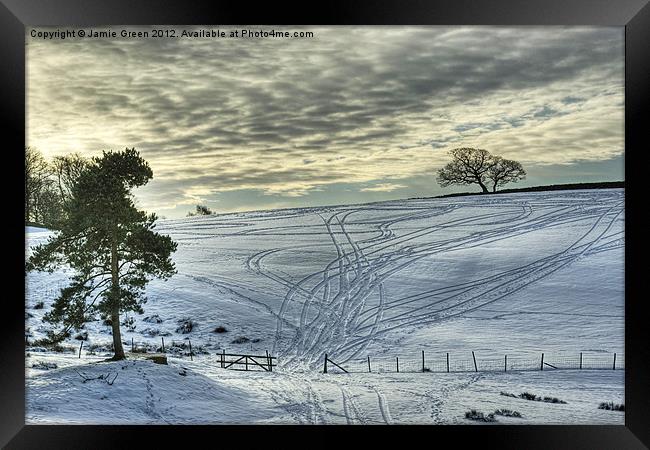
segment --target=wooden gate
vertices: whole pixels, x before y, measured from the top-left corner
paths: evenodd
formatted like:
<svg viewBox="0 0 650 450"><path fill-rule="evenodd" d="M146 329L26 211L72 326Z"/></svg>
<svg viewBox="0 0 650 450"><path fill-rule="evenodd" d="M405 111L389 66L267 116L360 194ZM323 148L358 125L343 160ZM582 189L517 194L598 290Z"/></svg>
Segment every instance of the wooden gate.
<svg viewBox="0 0 650 450"><path fill-rule="evenodd" d="M236 354L227 354L225 351L220 354L220 362L221 368L243 371L250 371L262 369L268 372L272 372L277 365L274 361L278 358L272 356L268 353L264 356L258 355Z"/></svg>

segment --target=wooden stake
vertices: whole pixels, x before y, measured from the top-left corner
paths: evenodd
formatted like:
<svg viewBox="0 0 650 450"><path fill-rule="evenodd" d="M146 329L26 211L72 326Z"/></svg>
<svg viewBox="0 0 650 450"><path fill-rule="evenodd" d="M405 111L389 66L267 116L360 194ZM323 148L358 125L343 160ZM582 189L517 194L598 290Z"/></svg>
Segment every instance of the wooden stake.
<svg viewBox="0 0 650 450"><path fill-rule="evenodd" d="M191 340L188 340L189 345L190 355L191 361L193 361L193 355L191 343Z"/></svg>
<svg viewBox="0 0 650 450"><path fill-rule="evenodd" d="M507 355L505 355L504 364L504 372L508 371L507 370Z"/></svg>
<svg viewBox="0 0 650 450"><path fill-rule="evenodd" d="M82 339L80 346L78 359L79 358L81 357L81 353L83 345L83 341L84 342Z"/></svg>
<svg viewBox="0 0 650 450"><path fill-rule="evenodd" d="M615 370L616 360L616 353L614 353L614 354L613 368L611 369Z"/></svg>
<svg viewBox="0 0 650 450"><path fill-rule="evenodd" d="M341 370L346 373L350 373L348 371L333 361L328 358L327 361L328 361Z"/></svg>
<svg viewBox="0 0 650 450"><path fill-rule="evenodd" d="M327 364L328 358L327 353L325 353L324 362L324 372L322 373L327 373Z"/></svg>
<svg viewBox="0 0 650 450"><path fill-rule="evenodd" d="M132 336L132 352L134 352L134 339Z"/></svg>
<svg viewBox="0 0 650 450"><path fill-rule="evenodd" d="M165 350L164 341L164 337L161 337L162 345L162 351L164 354Z"/></svg>
<svg viewBox="0 0 650 450"><path fill-rule="evenodd" d="M367 360L368 366L368 370L369 374L371 371L371 367L370 358L368 355Z"/></svg>
<svg viewBox="0 0 650 450"><path fill-rule="evenodd" d="M425 358L424 351L422 351L422 372L425 372Z"/></svg>
<svg viewBox="0 0 650 450"><path fill-rule="evenodd" d="M446 355L447 369L448 374L449 372L449 353L447 353Z"/></svg>
<svg viewBox="0 0 650 450"><path fill-rule="evenodd" d="M473 360L475 368L475 372L477 372L477 365L475 355L473 350L472 352Z"/></svg>
<svg viewBox="0 0 650 450"><path fill-rule="evenodd" d="M399 359L400 358L396 357L396 361L397 373L399 373Z"/></svg>
<svg viewBox="0 0 650 450"><path fill-rule="evenodd" d="M544 353L542 353L541 357L540 370L543 371L544 359Z"/></svg>
<svg viewBox="0 0 650 450"><path fill-rule="evenodd" d="M224 368L225 366L225 349L222 350L221 359L221 367Z"/></svg>
<svg viewBox="0 0 650 450"><path fill-rule="evenodd" d="M582 368L583 355L581 351L580 356L580 362L579 369L583 369Z"/></svg>

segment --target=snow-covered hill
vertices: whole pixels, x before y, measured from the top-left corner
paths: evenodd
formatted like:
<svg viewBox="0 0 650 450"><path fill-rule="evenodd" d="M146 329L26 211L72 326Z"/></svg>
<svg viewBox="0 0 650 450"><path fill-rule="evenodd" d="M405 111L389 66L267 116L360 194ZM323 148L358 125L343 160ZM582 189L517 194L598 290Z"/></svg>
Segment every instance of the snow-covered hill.
<svg viewBox="0 0 650 450"><path fill-rule="evenodd" d="M123 333L125 341L157 348L164 337L168 349L183 351L170 345L190 338L195 349L206 352L189 361L180 354L166 368L139 361L115 371L132 371L134 376L120 378L112 385L100 383L112 401L92 402L99 410L88 416L88 422L120 423L120 415L107 412L113 408L127 408L137 423L194 422L198 423L229 422L366 422L465 423L464 410L483 406L527 410L524 419L502 418L504 423L622 423L623 413L596 409L599 401L623 401L623 371L593 371L432 374L321 374L324 353L347 368L365 367L368 355L381 366L399 357L403 368L421 364L421 352L425 350L427 367L442 364L447 352L457 361L471 361L471 350L481 365L504 357L536 360L542 351L550 358L602 358L605 362L616 351L620 368L624 363L624 190L604 189L407 200L358 205L249 212L159 221L156 231L169 235L180 244L174 258L179 273L170 280L150 282L144 316L135 316L131 330ZM28 371L28 422L84 422L84 412L72 413L47 395L64 377L75 397L88 386L70 365L91 363L94 357L82 351L82 357L30 351L28 368L37 360L57 362L59 369ZM215 389L214 403L236 403L245 397L229 392L230 388L244 389L254 400L247 416L198 412L191 395L175 406L153 403L143 410L127 405L145 402L145 390L127 394L116 388L118 383L144 383L153 376L158 394ZM46 331L40 319L66 278L65 270L51 274L31 273L27 276L27 325L32 342ZM273 352L281 366L277 372L256 374L227 371L215 364L216 353L225 349L229 352ZM98 353L111 342L110 329L99 319L85 327L89 337L84 346ZM500 391L526 390L573 400L564 405L547 405L498 395ZM202 381L180 388L164 380L186 370ZM27 233L30 246L46 240L50 232ZM195 326L186 334L179 327L190 319ZM66 345L79 347L73 333ZM101 364L92 364L88 370L105 370ZM46 308L33 309L42 300Z"/></svg>

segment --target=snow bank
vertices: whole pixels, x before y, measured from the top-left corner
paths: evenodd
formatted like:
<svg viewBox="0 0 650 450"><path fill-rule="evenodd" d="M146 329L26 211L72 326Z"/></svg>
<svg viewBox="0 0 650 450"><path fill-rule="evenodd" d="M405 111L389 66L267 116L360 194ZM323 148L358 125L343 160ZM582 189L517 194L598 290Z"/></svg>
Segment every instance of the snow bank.
<svg viewBox="0 0 650 450"><path fill-rule="evenodd" d="M262 417L271 415L269 404L263 403L263 399L255 398L252 392L225 385L189 369L183 364L173 363L169 365L156 364L151 361L133 360L118 362L99 362L56 369L34 374L27 390L28 422L33 423L64 424L185 424L254 423Z"/></svg>
<svg viewBox="0 0 650 450"><path fill-rule="evenodd" d="M568 358L617 355L617 369L624 367L624 189L602 189L393 201L371 204L249 212L161 221L156 228L180 244L173 257L179 273L166 282L155 280L148 285L144 316L134 315L134 328L122 330L127 349L132 341L153 350L162 345L176 357L168 368L146 363L126 363L113 387L100 382L84 383L71 367L103 356L113 337L100 316L85 326L88 333L81 360L38 354L57 363L57 370L28 369L29 422L120 423L220 423L224 422L317 423L465 423L464 414L469 408L489 413L498 408L517 409L498 395L498 391L523 389L568 400L568 405L519 405L525 418L500 418L523 423L623 423L619 412L597 410L599 402L623 402L623 371L579 371L567 379L561 372L490 374L356 374L344 377L320 375L324 352L341 365L365 364L366 356L419 366L422 349L427 353L427 364L442 364L447 351L454 362L475 352L479 362L497 360L559 355ZM27 336L32 341L46 335L42 318L70 274L64 269L51 273L27 274ZM273 354L278 357L278 372L253 374L219 369L216 355L225 349L229 353ZM48 232L27 232L29 246L44 242ZM75 409L73 395L60 394L58 383L87 402ZM80 343L71 337L63 344L75 352ZM187 359L188 340L197 354L192 362ZM187 367L187 377L178 374L180 365ZM106 370L105 363L87 370ZM119 408L132 412L120 417ZM191 330L181 324L192 322Z"/></svg>

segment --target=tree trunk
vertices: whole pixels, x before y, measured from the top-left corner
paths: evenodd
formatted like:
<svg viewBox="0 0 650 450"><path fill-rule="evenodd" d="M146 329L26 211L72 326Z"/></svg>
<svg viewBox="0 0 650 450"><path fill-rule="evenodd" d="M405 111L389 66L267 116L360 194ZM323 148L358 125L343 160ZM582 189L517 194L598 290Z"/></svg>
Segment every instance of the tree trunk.
<svg viewBox="0 0 650 450"><path fill-rule="evenodd" d="M119 275L117 247L117 243L113 242L111 249L111 274L112 278L111 283L111 296L112 300L111 309L112 335L113 335L114 353L113 360L120 360L125 359L121 338L119 316L119 308L120 304L119 291Z"/></svg>
<svg viewBox="0 0 650 450"><path fill-rule="evenodd" d="M482 189L482 193L489 193L489 192L486 186L480 181L480 180L476 182L480 185L480 186Z"/></svg>

